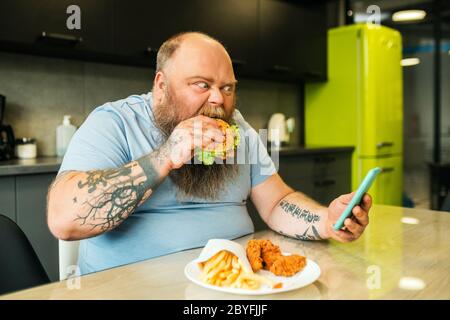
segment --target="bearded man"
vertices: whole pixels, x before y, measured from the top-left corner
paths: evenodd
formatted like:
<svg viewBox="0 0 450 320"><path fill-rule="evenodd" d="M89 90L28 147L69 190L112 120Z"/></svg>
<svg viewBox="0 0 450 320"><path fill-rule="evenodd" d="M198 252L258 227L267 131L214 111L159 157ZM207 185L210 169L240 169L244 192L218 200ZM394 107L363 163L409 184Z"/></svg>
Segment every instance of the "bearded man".
<svg viewBox="0 0 450 320"><path fill-rule="evenodd" d="M344 229L335 232L332 227L353 195L342 195L326 207L286 185L277 173L275 166L258 134L245 120L236 107L236 82L230 57L220 42L203 33L189 32L176 35L167 40L158 50L156 71L152 92L104 104L93 111L72 138L59 172L48 193L48 225L53 235L62 240L81 240L78 261L82 274L88 273L205 245L210 238L234 239L255 232L246 208L246 201L250 197L262 218L273 231L302 240L320 240L332 238L342 242L353 241L361 235L367 225L371 198L366 194L361 204L353 208L353 217L346 220ZM238 127L241 139L238 149L227 153L225 159L219 159L211 166L195 160L197 150L215 150L219 146L227 145L237 137L222 131L216 118Z"/></svg>

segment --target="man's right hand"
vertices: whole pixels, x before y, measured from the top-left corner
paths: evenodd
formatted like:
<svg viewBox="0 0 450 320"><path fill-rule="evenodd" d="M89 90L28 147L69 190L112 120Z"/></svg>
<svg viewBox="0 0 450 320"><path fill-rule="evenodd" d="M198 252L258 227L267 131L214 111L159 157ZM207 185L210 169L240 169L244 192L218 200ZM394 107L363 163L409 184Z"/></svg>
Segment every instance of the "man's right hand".
<svg viewBox="0 0 450 320"><path fill-rule="evenodd" d="M194 151L194 149L199 148L210 150L214 150L219 145L223 143L226 138L224 134L215 120L207 116L199 115L180 122L175 128L165 143L161 148L169 158L171 170L179 168L184 164L192 159Z"/></svg>

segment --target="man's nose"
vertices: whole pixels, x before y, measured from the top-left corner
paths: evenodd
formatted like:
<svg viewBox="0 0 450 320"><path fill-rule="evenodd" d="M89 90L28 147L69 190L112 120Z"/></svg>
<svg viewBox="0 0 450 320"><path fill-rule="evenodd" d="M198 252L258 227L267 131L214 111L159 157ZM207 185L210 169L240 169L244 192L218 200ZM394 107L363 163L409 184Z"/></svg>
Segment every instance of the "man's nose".
<svg viewBox="0 0 450 320"><path fill-rule="evenodd" d="M224 101L222 93L220 89L218 88L212 87L210 90L210 95L208 101L210 104L215 105L222 105Z"/></svg>

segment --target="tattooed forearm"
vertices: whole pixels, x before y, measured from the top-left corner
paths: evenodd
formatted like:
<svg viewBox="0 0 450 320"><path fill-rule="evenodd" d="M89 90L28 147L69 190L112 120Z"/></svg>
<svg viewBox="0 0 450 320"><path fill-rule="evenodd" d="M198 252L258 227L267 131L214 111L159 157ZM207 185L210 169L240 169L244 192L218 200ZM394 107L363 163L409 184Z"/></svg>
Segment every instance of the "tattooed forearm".
<svg viewBox="0 0 450 320"><path fill-rule="evenodd" d="M285 236L290 237L294 237L299 240L323 240L323 239L320 235L317 230L314 226L311 226L312 234L313 235L308 234L309 228L305 230L306 231L302 234L295 234L291 235L287 234L283 231L282 230L278 230L278 233Z"/></svg>
<svg viewBox="0 0 450 320"><path fill-rule="evenodd" d="M154 190L172 170L169 149L162 147L147 155L118 168L99 170L94 170L86 172L80 171L67 171L59 174L49 189L48 196L47 217L50 230L55 237L65 240L77 240L95 236L115 228L130 216L141 205L148 199Z"/></svg>
<svg viewBox="0 0 450 320"><path fill-rule="evenodd" d="M158 181L158 177L148 158L144 157L136 161L134 161L120 168L114 169L88 171L85 177L79 180L77 185L78 189L87 191L87 195L80 211L75 219L82 225L90 226L93 229L98 227L102 233L112 229L125 220L142 202L146 200ZM75 196L74 203L78 202Z"/></svg>
<svg viewBox="0 0 450 320"><path fill-rule="evenodd" d="M320 221L320 216L316 214L311 213L308 209L302 208L304 209L300 208L297 204L291 203L285 200L282 200L279 205L283 210L285 212L292 215L292 216L303 220L307 223L315 223L319 221Z"/></svg>
<svg viewBox="0 0 450 320"><path fill-rule="evenodd" d="M311 213L308 209L302 208L295 204L282 199L279 204L284 213L290 214L291 216L303 221L306 226L305 230L301 234L295 233L292 235L296 238L300 240L321 240L322 238L319 233L315 224L321 221L321 216L317 214Z"/></svg>
<svg viewBox="0 0 450 320"><path fill-rule="evenodd" d="M301 193L295 192L288 195L281 200L274 209L269 220L269 224L272 229L283 235L302 240L321 240L327 238L324 234L325 220L326 222L324 207L314 201Z"/></svg>

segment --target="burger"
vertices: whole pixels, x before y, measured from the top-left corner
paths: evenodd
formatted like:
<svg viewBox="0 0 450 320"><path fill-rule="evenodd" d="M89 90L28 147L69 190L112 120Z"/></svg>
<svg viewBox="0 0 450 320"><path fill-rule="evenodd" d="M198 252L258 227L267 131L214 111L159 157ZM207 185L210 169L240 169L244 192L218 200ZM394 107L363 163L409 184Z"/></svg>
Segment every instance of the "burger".
<svg viewBox="0 0 450 320"><path fill-rule="evenodd" d="M214 119L218 124L220 129L226 137L231 134L233 134L233 139L231 143L226 139L223 143L218 145L214 150L207 150L199 148L195 151L195 155L199 161L205 165L212 165L217 157L218 158L223 160L226 159L227 153L228 152L235 149L239 145L240 141L240 136L238 126L235 124L230 125L230 124L221 119Z"/></svg>

